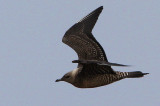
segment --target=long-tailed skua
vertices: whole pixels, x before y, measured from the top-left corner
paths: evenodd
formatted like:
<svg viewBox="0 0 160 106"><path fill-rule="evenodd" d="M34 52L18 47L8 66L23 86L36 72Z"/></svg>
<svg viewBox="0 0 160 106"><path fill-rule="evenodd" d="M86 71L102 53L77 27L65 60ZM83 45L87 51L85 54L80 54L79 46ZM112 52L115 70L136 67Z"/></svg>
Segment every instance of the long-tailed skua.
<svg viewBox="0 0 160 106"><path fill-rule="evenodd" d="M99 16L103 9L103 7L101 6L89 14L77 23L72 26L65 34L62 40L62 42L74 49L78 56L78 60L74 60L71 62L75 63L79 63L78 64L77 68L65 74L61 79L57 79L56 82L60 81L64 81L69 83L79 88L91 88L103 86L125 78L139 78L149 73L142 73L141 71L125 72L114 71L111 67L112 66L128 66L122 64L112 63L108 62L105 52L102 47L92 34L92 30Z"/></svg>

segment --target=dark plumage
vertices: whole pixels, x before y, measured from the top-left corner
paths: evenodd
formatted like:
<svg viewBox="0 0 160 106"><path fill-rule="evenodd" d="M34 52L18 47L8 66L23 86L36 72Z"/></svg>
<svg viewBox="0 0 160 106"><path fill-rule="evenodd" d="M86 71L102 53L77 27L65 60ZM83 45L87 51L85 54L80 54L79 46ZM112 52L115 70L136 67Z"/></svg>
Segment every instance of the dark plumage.
<svg viewBox="0 0 160 106"><path fill-rule="evenodd" d="M62 40L62 42L66 44L76 51L76 52L78 56L78 60L71 61L74 63L78 63L78 67L74 70L67 73L60 79L56 80L56 82L61 81L65 81L79 88L92 88L101 86L106 85L125 78L134 78L141 77L149 73L143 73L139 71L131 72L121 72L115 71L110 67L113 66L127 66L122 64L112 63L108 62L107 58L104 51L102 47L92 34L92 30L99 16L102 11L103 7L101 6L89 14L77 23L72 26L65 34Z"/></svg>

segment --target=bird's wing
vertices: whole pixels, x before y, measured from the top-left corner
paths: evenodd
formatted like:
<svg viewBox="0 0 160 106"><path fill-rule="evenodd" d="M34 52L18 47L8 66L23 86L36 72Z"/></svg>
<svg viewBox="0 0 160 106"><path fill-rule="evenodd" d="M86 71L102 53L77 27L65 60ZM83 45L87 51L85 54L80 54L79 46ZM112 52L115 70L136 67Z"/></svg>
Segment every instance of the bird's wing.
<svg viewBox="0 0 160 106"><path fill-rule="evenodd" d="M65 34L62 40L62 42L63 42L69 46L76 51L77 55L78 53L79 60L93 60L104 61L108 61L104 51L102 47L99 43L94 37L91 32L101 12L103 8L102 6L92 12L81 20L70 28Z"/></svg>
<svg viewBox="0 0 160 106"><path fill-rule="evenodd" d="M79 68L81 68L80 74L83 75L87 76L88 75L95 75L102 74L100 75L105 74L116 74L116 73L112 68L108 66L104 66L96 64L83 64L85 65L79 64Z"/></svg>

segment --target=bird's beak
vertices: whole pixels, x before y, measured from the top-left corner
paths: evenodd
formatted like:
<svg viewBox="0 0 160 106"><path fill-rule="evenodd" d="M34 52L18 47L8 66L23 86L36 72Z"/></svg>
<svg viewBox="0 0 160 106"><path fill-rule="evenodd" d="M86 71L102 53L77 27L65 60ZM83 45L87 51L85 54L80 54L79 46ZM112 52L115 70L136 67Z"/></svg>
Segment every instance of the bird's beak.
<svg viewBox="0 0 160 106"><path fill-rule="evenodd" d="M58 82L63 80L62 79L58 79L54 82Z"/></svg>

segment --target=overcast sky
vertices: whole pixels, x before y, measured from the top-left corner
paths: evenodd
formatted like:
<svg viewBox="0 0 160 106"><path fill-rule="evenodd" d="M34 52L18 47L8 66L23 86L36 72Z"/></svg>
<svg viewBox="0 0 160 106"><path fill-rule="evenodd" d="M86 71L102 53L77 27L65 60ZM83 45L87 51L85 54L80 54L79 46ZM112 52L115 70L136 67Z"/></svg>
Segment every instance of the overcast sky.
<svg viewBox="0 0 160 106"><path fill-rule="evenodd" d="M160 0L0 0L0 106L152 106L160 106L160 58ZM62 43L62 38L66 30L67 30L74 24L90 12L99 7L100 6L105 6L93 30L93 34L103 47L110 62L132 65L131 67L114 67L112 68L118 71L139 71L151 73L142 78L134 79L125 79L109 85L97 88L89 89L84 89L76 88L70 84L63 82L56 83L55 80L62 77L67 72L77 67L77 64L70 63L71 61L77 59L76 53L68 46Z"/></svg>

